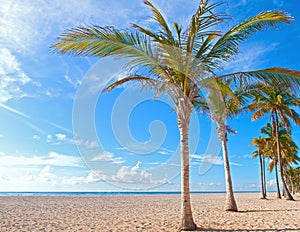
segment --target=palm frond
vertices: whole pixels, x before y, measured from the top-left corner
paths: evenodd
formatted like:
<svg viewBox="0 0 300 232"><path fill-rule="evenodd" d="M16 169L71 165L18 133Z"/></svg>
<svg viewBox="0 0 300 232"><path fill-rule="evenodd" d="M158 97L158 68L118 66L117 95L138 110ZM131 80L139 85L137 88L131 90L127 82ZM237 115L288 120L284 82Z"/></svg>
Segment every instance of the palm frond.
<svg viewBox="0 0 300 232"><path fill-rule="evenodd" d="M145 84L151 86L157 83L159 81L154 79L153 78L136 75L132 75L130 76L124 77L110 84L102 91L105 92L109 92L118 87L128 82L136 81L137 82Z"/></svg>
<svg viewBox="0 0 300 232"><path fill-rule="evenodd" d="M266 11L268 12L263 12L235 26L231 29L218 40L205 59L209 60L213 59L214 61L219 60L218 62L227 61L233 58L238 52L240 43L244 41L248 38L255 33L264 29L268 27L273 27L281 23L291 23L292 17L283 11Z"/></svg>
<svg viewBox="0 0 300 232"><path fill-rule="evenodd" d="M232 80L236 83L246 84L250 84L255 83L259 81L266 84L271 85L269 86L275 85L279 87L286 86L291 90L295 92L299 91L300 85L300 71L291 70L282 68L270 68L266 69L246 72L239 72L228 74L223 75L218 77L218 79L223 79L227 80L228 79Z"/></svg>
<svg viewBox="0 0 300 232"><path fill-rule="evenodd" d="M261 118L268 113L269 113L269 110L266 108L262 108L254 112L251 119L253 120L251 121L256 121L256 120Z"/></svg>
<svg viewBox="0 0 300 232"><path fill-rule="evenodd" d="M151 8L152 11L154 15L154 17L153 17L156 22L158 22L158 23L163 31L162 32L168 40L170 45L174 45L175 44L175 40L171 31L166 20L165 20L163 16L160 12L151 2L147 1L144 2L144 3Z"/></svg>

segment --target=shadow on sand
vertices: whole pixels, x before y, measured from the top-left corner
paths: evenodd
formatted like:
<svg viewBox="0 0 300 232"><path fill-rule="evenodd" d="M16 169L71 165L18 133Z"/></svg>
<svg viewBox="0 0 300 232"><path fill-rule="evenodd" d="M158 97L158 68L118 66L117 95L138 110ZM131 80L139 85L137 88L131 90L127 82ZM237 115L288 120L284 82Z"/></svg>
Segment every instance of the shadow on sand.
<svg viewBox="0 0 300 232"><path fill-rule="evenodd" d="M229 230L217 229L211 228L197 228L196 232L197 231L221 231L225 232L238 231L271 231L269 232L275 231L273 232L280 231L299 231L299 229L293 228L277 229L237 229L231 230L233 229Z"/></svg>
<svg viewBox="0 0 300 232"><path fill-rule="evenodd" d="M260 210L244 210L238 211L238 213L242 213L257 212L282 212L287 210L283 210L277 209L279 210L275 209L277 210L271 210L265 209L267 210L262 209ZM288 209L288 211L300 211L300 209Z"/></svg>

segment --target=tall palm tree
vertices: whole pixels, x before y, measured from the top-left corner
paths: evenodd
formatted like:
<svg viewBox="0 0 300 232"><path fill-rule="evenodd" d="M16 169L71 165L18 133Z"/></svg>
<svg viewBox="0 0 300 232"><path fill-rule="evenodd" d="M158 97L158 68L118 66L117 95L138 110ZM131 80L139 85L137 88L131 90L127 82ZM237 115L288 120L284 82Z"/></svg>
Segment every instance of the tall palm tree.
<svg viewBox="0 0 300 232"><path fill-rule="evenodd" d="M261 195L262 193L261 199L266 199L266 189L265 172L265 168L264 161L265 155L264 157L264 152L266 149L266 139L261 137L255 138L253 138L252 142L249 144L258 147L256 148L258 149L253 152L253 158L259 157L260 166L260 170L261 188Z"/></svg>
<svg viewBox="0 0 300 232"><path fill-rule="evenodd" d="M209 90L206 101L204 100L196 101L196 109L204 111L209 111L208 115L210 119L216 122L218 135L222 145L223 158L224 162L224 166L226 185L226 194L225 211L237 211L237 206L234 195L233 188L230 166L228 150L227 144L228 142L228 134L236 134L237 132L231 128L227 123L226 125L226 120L235 116L240 112L241 105L245 104L247 97L247 93L242 89L236 88L234 91L231 86L231 81L227 80L228 81L220 80L216 79L213 83L211 82L207 83Z"/></svg>
<svg viewBox="0 0 300 232"><path fill-rule="evenodd" d="M281 149L279 138L279 118L281 119L282 123L289 132L291 127L290 120L291 120L300 126L300 117L297 113L292 107L300 107L300 99L289 91L286 86L285 89L269 85L260 85L258 89L254 93L255 96L253 102L247 107L253 112L252 120L256 120L270 113L270 120L271 118L273 132L276 139L276 146L279 168L281 180L283 187L283 192L286 193L286 200L294 200L288 189L284 177L284 171L282 158Z"/></svg>
<svg viewBox="0 0 300 232"><path fill-rule="evenodd" d="M104 57L116 57L127 58L131 73L107 87L107 91L128 81L135 81L155 88L159 93L163 92L168 94L174 103L177 116L177 120L180 133L182 182L181 212L181 222L180 229L185 230L193 230L197 227L193 219L190 199L189 176L189 163L188 132L191 112L200 91L204 87L203 80L216 78L215 71L222 70L223 63L231 60L238 53L240 44L256 32L260 31L265 28L275 26L280 23L290 23L293 18L282 11L273 11L263 12L235 26L227 32L223 34L216 30L216 25L225 21L229 17L215 12L215 8L221 5L208 0L200 0L200 3L188 26L184 28L175 21L171 27L157 8L148 1L144 2L152 10L153 18L158 25L158 31L154 31L132 23L132 29L119 30L113 27L88 26L76 27L69 30L62 34L52 48L62 54ZM272 80L285 83L292 83L299 87L300 81L300 72L277 68L269 68L262 70L225 74L217 78L224 80L229 79L245 82L254 81L268 81Z"/></svg>

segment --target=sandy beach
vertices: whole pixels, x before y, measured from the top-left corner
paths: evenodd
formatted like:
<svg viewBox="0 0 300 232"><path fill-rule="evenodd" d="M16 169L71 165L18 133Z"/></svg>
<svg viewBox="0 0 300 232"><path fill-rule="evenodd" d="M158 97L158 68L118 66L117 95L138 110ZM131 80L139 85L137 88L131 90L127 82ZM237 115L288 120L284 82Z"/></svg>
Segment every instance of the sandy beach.
<svg viewBox="0 0 300 232"><path fill-rule="evenodd" d="M44 196L0 197L0 212L1 218L0 231L78 231L177 231L180 217L180 195L120 195L118 196ZM294 202L276 199L273 193L268 195L269 200L260 200L260 193L244 193L235 195L240 212L226 212L223 210L225 194L192 194L192 201L194 218L200 230L209 231L300 231L300 194L296 195Z"/></svg>

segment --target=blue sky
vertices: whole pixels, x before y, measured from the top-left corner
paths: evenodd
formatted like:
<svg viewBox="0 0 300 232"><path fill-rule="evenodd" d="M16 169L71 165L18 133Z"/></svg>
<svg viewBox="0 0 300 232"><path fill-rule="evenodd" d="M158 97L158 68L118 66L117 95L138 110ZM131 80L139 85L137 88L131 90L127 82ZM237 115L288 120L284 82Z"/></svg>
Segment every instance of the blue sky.
<svg viewBox="0 0 300 232"><path fill-rule="evenodd" d="M50 46L58 35L68 28L85 24L94 24L127 28L132 22L151 27L153 22L149 18L150 12L141 0L124 1L110 0L87 0L83 3L77 0L61 1L55 0L49 4L44 1L18 1L1 0L0 19L0 166L0 191L116 191L140 189L154 191L176 191L180 190L179 164L179 135L176 122L176 116L168 99L162 96L155 100L151 91L142 91L138 87L126 86L106 94L98 94L110 77L121 75L121 61L99 60L95 58L59 56L50 52ZM252 0L235 1L231 0L223 9L233 16L232 24L265 10L283 9L295 17L295 21L290 25L282 25L276 30L271 29L256 35L241 46L240 54L230 63L224 67L227 71L248 70L270 67L281 67L300 70L299 58L300 24L300 10L296 1L270 0L266 1ZM223 160L219 153L220 147L214 131L214 126L205 116L193 113L190 135L191 141L191 187L192 191L205 190L224 190L224 179ZM235 136L231 136L228 144L234 185L235 190L259 190L259 177L258 160L252 160L250 154L254 148L247 146L253 137L258 136L260 129L266 122L267 118L251 123L248 113L228 122L239 133ZM192 0L187 3L183 0L165 1L151 1L162 10L170 22L174 20L186 25L189 17L196 8L198 1ZM268 174L269 190L274 188L274 174ZM299 142L300 128L294 127L293 133L295 141Z"/></svg>

